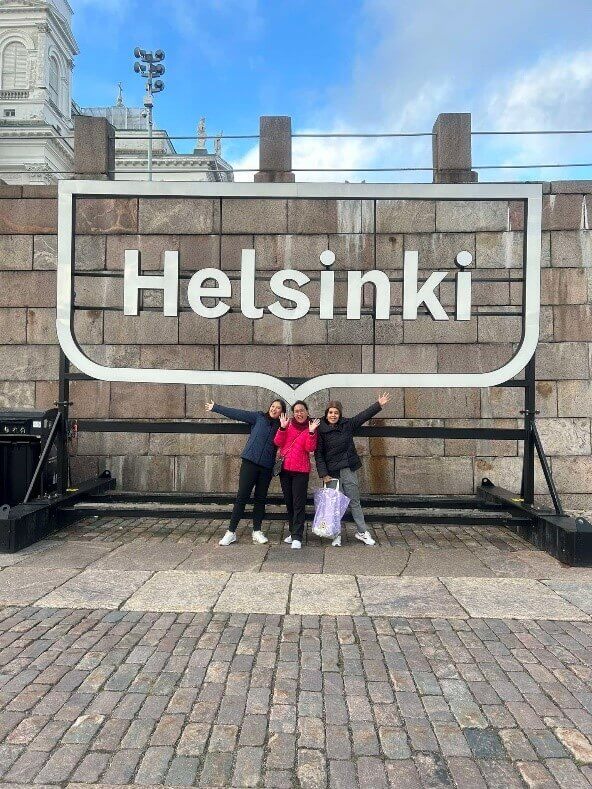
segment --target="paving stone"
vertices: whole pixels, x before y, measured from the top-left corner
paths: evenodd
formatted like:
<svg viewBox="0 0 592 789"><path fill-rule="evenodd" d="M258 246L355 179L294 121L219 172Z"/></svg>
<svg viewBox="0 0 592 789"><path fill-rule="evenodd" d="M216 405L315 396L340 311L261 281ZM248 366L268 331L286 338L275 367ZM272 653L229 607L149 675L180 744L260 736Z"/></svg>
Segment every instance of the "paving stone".
<svg viewBox="0 0 592 789"><path fill-rule="evenodd" d="M467 614L436 578L404 578L388 579L377 576L362 576L357 579L366 613L371 616L451 617L465 618Z"/></svg>
<svg viewBox="0 0 592 789"><path fill-rule="evenodd" d="M501 740L498 734L492 729L473 728L465 728L463 731L464 736L472 752L476 758L483 759L505 758L506 754Z"/></svg>
<svg viewBox="0 0 592 789"><path fill-rule="evenodd" d="M298 753L297 773L299 784L302 789L324 789L327 785L327 767L326 760L320 752L308 749L300 749Z"/></svg>
<svg viewBox="0 0 592 789"><path fill-rule="evenodd" d="M329 763L329 785L330 789L353 789L359 786L357 778L356 768L354 763L349 761L341 761L331 760Z"/></svg>
<svg viewBox="0 0 592 789"><path fill-rule="evenodd" d="M262 573L239 573L233 574L219 598L214 610L241 613L258 613L281 614L286 613L288 601L289 584L290 580L289 576L271 573Z"/></svg>
<svg viewBox="0 0 592 789"><path fill-rule="evenodd" d="M180 756L173 758L166 776L165 783L166 786L194 786L196 777L200 766L199 760L195 758Z"/></svg>
<svg viewBox="0 0 592 789"><path fill-rule="evenodd" d="M510 579L502 578L494 579L444 578L442 580L446 587L471 616L480 617L511 618L526 619L530 618L551 619L584 620L588 617L554 593L550 592L542 583L528 579Z"/></svg>
<svg viewBox="0 0 592 789"><path fill-rule="evenodd" d="M117 548L107 556L95 562L92 569L110 570L161 571L174 569L189 557L190 547L168 543L163 544L145 540L138 540ZM112 454L108 450L105 454Z"/></svg>
<svg viewBox="0 0 592 789"><path fill-rule="evenodd" d="M362 603L354 576L338 575L306 575L301 574L293 576L289 608L291 614L305 614L358 615L363 613Z"/></svg>
<svg viewBox="0 0 592 789"><path fill-rule="evenodd" d="M550 581L543 581L544 585L555 591L558 595L580 610L592 615L592 581L584 579L575 581L563 580L554 580Z"/></svg>
<svg viewBox="0 0 592 789"><path fill-rule="evenodd" d="M5 569L0 574L0 603L4 605L24 605L32 603L67 581L75 575L75 570L52 568L36 568L34 572L23 573L16 565Z"/></svg>
<svg viewBox="0 0 592 789"><path fill-rule="evenodd" d="M63 608L116 608L134 593L150 576L149 572L130 571L130 572L88 569L80 573L38 601L40 606ZM53 570L55 574L60 570Z"/></svg>
<svg viewBox="0 0 592 789"><path fill-rule="evenodd" d="M322 571L325 552L323 548L312 547L304 545L302 549L298 551L291 550L289 546L283 544L279 546L271 546L268 550L265 560L262 566L262 571L272 573L321 573Z"/></svg>
<svg viewBox="0 0 592 789"><path fill-rule="evenodd" d="M178 571L193 572L199 571L216 572L256 572L260 570L267 553L265 546L254 545L250 546L241 544L239 550L234 550L234 545L230 550L217 546L213 547L207 546L192 550L188 558L177 567Z"/></svg>
<svg viewBox="0 0 592 789"><path fill-rule="evenodd" d="M476 763L471 759L460 757L452 757L447 759L448 768L455 784L460 787L471 787L471 789L486 789L487 784L485 782Z"/></svg>
<svg viewBox="0 0 592 789"><path fill-rule="evenodd" d="M243 787L254 787L259 785L262 770L263 752L263 748L257 747L245 747L237 749L236 758L236 763L232 781L232 786Z"/></svg>
<svg viewBox="0 0 592 789"><path fill-rule="evenodd" d="M525 783L529 788L544 789L554 789L557 785L552 776L543 764L531 762L516 762L516 768Z"/></svg>
<svg viewBox="0 0 592 789"><path fill-rule="evenodd" d="M580 764L592 764L592 742L577 729L560 727L555 728L555 734L558 739Z"/></svg>
<svg viewBox="0 0 592 789"><path fill-rule="evenodd" d="M407 563L409 556L409 552L401 548L391 548L381 545L379 552L364 550L365 546L360 544L352 546L345 546L340 549L326 549L323 567L323 574L358 575L376 575L395 576L399 575Z"/></svg>
<svg viewBox="0 0 592 789"><path fill-rule="evenodd" d="M404 576L473 577L494 577L495 573L489 568L471 551L463 549L429 548L419 548L410 552L408 562L404 570Z"/></svg>
<svg viewBox="0 0 592 789"><path fill-rule="evenodd" d="M132 595L122 607L126 610L176 611L181 612L187 611L196 612L211 610L218 599L222 590L231 576L226 573L209 572L193 573L174 571L163 571L155 574Z"/></svg>

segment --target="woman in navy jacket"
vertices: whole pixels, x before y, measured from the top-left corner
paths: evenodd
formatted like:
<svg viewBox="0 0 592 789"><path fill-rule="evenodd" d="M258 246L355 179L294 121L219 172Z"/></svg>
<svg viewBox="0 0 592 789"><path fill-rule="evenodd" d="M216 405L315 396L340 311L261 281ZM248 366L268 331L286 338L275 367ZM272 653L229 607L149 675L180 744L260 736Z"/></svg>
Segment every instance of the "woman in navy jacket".
<svg viewBox="0 0 592 789"><path fill-rule="evenodd" d="M274 437L280 424L279 417L286 412L286 404L281 399L276 399L271 402L267 412L255 412L221 406L212 401L205 404L206 410L221 414L231 419L247 423L251 426L250 434L242 454L242 461L239 477L239 486L228 529L219 544L226 547L236 541L236 530L243 514L254 487L253 523L253 542L263 544L269 541L261 530L268 490L272 478L276 452Z"/></svg>

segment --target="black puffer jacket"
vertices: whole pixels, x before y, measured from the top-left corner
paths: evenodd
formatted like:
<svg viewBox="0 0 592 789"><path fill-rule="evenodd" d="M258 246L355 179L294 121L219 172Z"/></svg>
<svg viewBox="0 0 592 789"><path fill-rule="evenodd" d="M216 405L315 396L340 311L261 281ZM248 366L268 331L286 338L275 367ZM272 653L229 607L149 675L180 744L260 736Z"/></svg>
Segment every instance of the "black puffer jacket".
<svg viewBox="0 0 592 789"><path fill-rule="evenodd" d="M371 406L355 416L350 418L341 417L336 424L332 425L327 422L326 418L322 419L318 429L318 442L315 454L316 465L318 473L321 478L328 475L337 476L341 469L348 468L355 470L359 469L362 464L355 448L353 437L354 431L364 423L376 415L383 407L377 402Z"/></svg>

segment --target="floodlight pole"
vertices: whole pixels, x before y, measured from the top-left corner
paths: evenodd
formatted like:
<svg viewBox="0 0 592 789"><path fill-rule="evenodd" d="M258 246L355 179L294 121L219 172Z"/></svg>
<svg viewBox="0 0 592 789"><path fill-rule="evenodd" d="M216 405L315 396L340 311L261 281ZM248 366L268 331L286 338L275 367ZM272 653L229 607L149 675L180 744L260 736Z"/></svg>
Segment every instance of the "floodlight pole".
<svg viewBox="0 0 592 789"><path fill-rule="evenodd" d="M134 71L142 77L146 79L146 90L144 100L144 104L148 121L148 180L152 182L153 174L153 108L154 104L153 97L154 93L158 93L164 89L164 83L161 78L155 79L153 78L162 76L165 70L161 62L165 57L165 53L161 50L157 50L154 54L137 47L134 51L134 57L139 58L140 62L134 63Z"/></svg>
<svg viewBox="0 0 592 789"><path fill-rule="evenodd" d="M144 100L144 105L147 111L148 125L148 180L152 182L152 169L153 147L153 101L151 89L151 81L150 79L146 87L146 94Z"/></svg>

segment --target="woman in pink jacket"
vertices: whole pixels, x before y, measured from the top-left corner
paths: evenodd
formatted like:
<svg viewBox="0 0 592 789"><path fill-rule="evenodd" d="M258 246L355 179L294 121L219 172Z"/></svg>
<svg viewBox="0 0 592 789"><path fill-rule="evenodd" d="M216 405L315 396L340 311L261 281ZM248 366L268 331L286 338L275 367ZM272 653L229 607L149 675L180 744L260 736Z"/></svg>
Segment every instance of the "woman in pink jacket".
<svg viewBox="0 0 592 789"><path fill-rule="evenodd" d="M316 430L320 423L319 419L310 420L307 404L303 401L298 401L292 406L293 418L289 419L283 413L280 418L280 428L275 435L274 442L280 449L280 454L283 458L283 465L280 474L280 481L287 509L290 529L290 534L285 540L294 549L300 549L304 532L307 491L311 466L310 453L315 451L317 444Z"/></svg>

